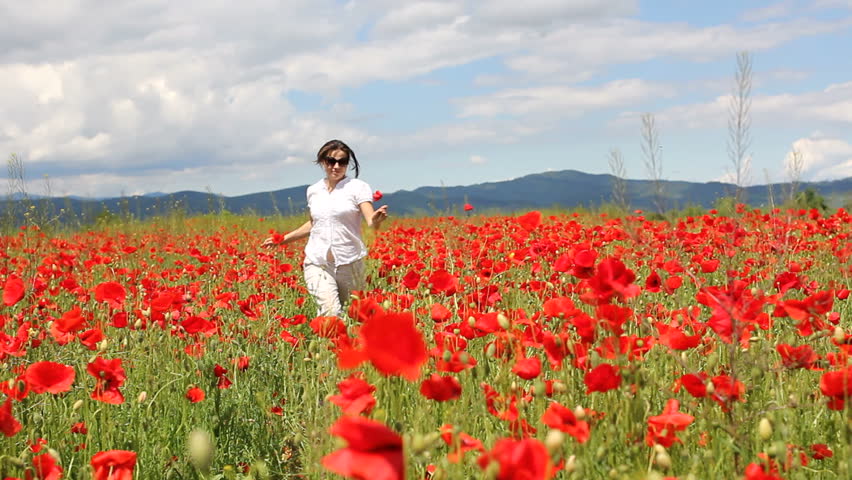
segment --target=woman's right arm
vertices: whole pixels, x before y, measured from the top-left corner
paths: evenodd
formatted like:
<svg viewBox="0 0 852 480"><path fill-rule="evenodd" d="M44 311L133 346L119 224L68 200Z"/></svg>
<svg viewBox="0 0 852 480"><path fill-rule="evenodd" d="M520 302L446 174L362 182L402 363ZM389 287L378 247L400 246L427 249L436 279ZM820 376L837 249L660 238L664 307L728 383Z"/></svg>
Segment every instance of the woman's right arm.
<svg viewBox="0 0 852 480"><path fill-rule="evenodd" d="M265 239L261 246L267 248L277 245L283 244L287 244L292 242L309 236L312 226L312 221L310 218L308 221L296 229L276 238L276 236L269 237Z"/></svg>

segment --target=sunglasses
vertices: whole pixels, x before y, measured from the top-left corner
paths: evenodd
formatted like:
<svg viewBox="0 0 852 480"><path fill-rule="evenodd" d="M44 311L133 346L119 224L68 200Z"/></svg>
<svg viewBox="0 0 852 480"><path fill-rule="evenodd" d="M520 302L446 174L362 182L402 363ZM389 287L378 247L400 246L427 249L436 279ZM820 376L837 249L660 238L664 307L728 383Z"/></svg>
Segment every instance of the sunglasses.
<svg viewBox="0 0 852 480"><path fill-rule="evenodd" d="M328 156L323 159L325 163L329 166L333 166L336 164L338 164L342 166L347 166L349 162L349 158L347 157L339 159L332 157Z"/></svg>

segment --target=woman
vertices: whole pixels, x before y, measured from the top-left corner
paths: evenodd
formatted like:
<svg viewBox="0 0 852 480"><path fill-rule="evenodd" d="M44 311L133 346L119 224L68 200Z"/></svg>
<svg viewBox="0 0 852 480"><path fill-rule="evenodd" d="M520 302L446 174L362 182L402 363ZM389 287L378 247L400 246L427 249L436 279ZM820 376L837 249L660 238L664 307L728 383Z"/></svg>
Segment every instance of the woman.
<svg viewBox="0 0 852 480"><path fill-rule="evenodd" d="M364 258L368 253L361 236L361 218L365 219L369 227L378 228L387 217L387 205L374 209L372 202L372 190L367 183L358 179L359 165L354 152L341 140L330 140L319 149L316 162L324 169L325 177L307 188L307 202L311 218L298 228L285 234L279 243L274 236L265 239L261 246L269 247L279 244L287 244L309 236L305 250L304 275L308 290L317 302L320 316L340 315L343 305L348 301L351 291L364 289ZM354 164L355 179L346 175L350 161Z"/></svg>

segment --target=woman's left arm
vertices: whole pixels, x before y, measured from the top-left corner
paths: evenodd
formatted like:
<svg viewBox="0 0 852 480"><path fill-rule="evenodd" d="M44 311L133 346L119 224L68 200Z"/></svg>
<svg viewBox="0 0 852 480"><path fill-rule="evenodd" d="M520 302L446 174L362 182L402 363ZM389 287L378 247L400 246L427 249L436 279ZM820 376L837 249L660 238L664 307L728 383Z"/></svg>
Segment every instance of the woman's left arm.
<svg viewBox="0 0 852 480"><path fill-rule="evenodd" d="M387 217L387 205L383 205L377 209L374 209L372 202L363 202L358 205L368 226L377 230L381 224Z"/></svg>

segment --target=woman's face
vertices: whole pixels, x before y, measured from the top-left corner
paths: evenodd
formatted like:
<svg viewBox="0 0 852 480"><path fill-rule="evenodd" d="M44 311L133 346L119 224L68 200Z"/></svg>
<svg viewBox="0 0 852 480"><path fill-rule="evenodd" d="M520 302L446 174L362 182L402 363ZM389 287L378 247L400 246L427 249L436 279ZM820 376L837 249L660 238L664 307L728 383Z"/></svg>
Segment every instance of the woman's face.
<svg viewBox="0 0 852 480"><path fill-rule="evenodd" d="M335 150L328 153L323 160L322 164L328 179L333 182L338 182L344 177L348 168L349 156L344 150Z"/></svg>

